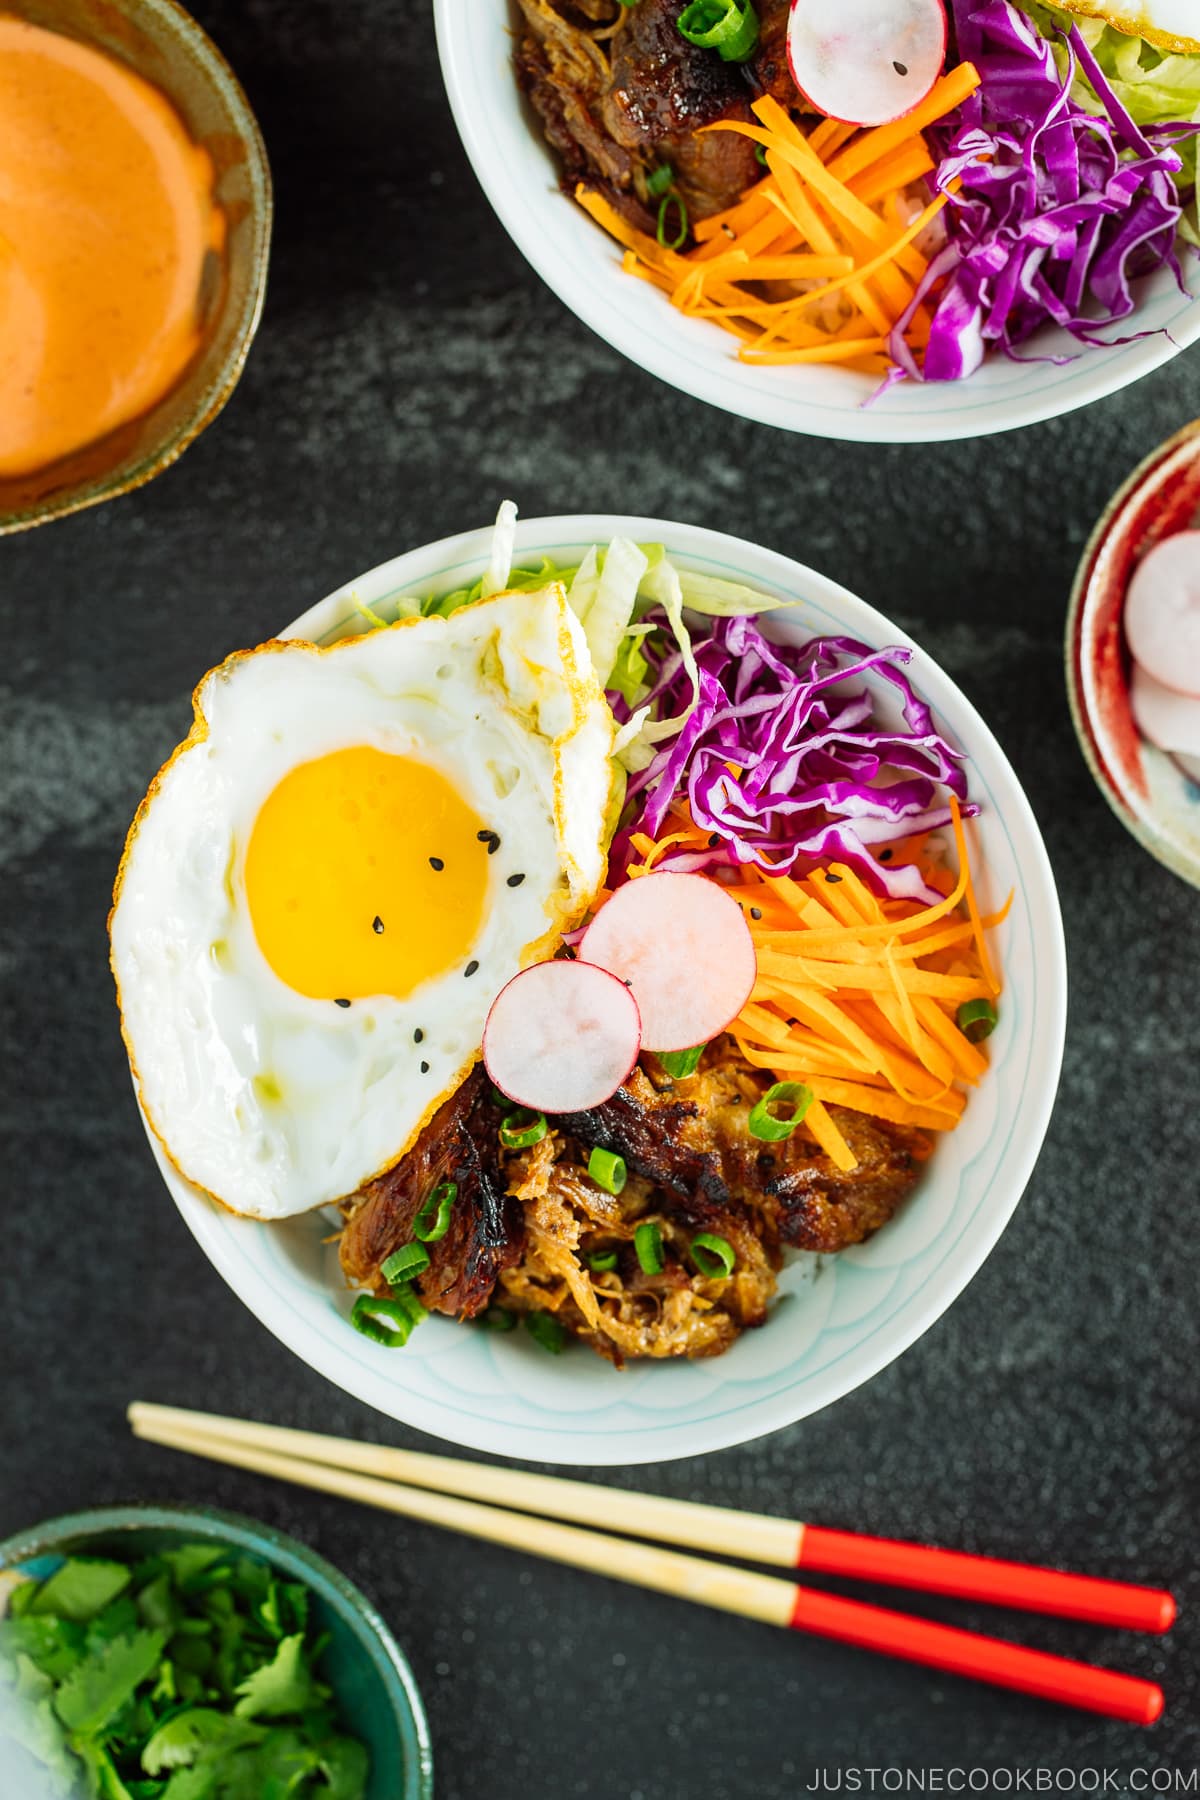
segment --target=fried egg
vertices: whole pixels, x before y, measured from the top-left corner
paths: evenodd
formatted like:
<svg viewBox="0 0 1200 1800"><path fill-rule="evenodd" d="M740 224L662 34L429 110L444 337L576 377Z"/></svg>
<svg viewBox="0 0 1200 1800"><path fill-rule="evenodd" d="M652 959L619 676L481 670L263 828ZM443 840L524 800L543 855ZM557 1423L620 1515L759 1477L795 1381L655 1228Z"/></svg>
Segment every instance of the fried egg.
<svg viewBox="0 0 1200 1800"><path fill-rule="evenodd" d="M1200 39L1197 35L1197 0L1057 0L1064 9L1082 16L1101 19L1122 33L1144 37L1162 51L1186 54L1200 54Z"/></svg>
<svg viewBox="0 0 1200 1800"><path fill-rule="evenodd" d="M613 720L561 585L535 593L499 594L444 617L414 618L327 647L279 641L231 658L199 684L192 731L156 778L132 825L116 885L109 932L123 1028L144 1114L178 1171L233 1211L276 1220L346 1196L397 1160L475 1062L491 1000L520 968L548 953L585 911L602 880L614 797Z"/></svg>

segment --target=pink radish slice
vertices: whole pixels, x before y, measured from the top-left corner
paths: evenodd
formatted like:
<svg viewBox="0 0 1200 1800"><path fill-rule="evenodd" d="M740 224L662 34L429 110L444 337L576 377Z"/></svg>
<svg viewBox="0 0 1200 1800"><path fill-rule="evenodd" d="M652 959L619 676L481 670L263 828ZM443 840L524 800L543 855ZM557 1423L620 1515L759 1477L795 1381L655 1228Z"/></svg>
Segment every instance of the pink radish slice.
<svg viewBox="0 0 1200 1800"><path fill-rule="evenodd" d="M947 18L942 0L793 0L788 24L787 47L790 70L797 87L816 109L834 119L874 127L907 116L929 94L942 70L947 49Z"/></svg>
<svg viewBox="0 0 1200 1800"><path fill-rule="evenodd" d="M1130 699L1134 719L1143 736L1165 753L1200 756L1200 700L1180 693L1163 685L1139 665L1135 664L1132 677Z"/></svg>
<svg viewBox="0 0 1200 1800"><path fill-rule="evenodd" d="M749 929L738 905L720 886L702 875L665 872L639 878L618 889L589 926L580 945L580 955L631 984L641 1014L643 1045L657 1051L683 1050L706 1042L727 1026L749 998L757 973L756 956Z"/></svg>
<svg viewBox="0 0 1200 1800"><path fill-rule="evenodd" d="M1186 531L1164 538L1141 561L1129 585L1125 609L1125 629L1134 659L1146 672L1165 687L1200 699L1200 531Z"/></svg>
<svg viewBox="0 0 1200 1800"><path fill-rule="evenodd" d="M510 980L494 1001L485 1024L482 1047L485 1066L494 1085L521 1106L550 1114L586 1111L611 1097L634 1068L641 1044L641 1023L637 1004L628 987L615 976L586 962L558 960L533 965Z"/></svg>

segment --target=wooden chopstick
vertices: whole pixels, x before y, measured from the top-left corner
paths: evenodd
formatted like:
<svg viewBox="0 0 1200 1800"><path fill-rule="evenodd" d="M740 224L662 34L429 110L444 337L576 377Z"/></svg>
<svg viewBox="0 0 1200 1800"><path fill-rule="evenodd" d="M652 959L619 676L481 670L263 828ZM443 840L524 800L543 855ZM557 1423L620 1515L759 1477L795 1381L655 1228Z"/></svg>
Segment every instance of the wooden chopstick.
<svg viewBox="0 0 1200 1800"><path fill-rule="evenodd" d="M778 1567L810 1570L1128 1629L1164 1632L1175 1619L1175 1602L1168 1592L1114 1581L818 1527L801 1522L628 1491L523 1471L139 1402L128 1409L135 1432L141 1422L198 1431L336 1467L609 1530Z"/></svg>
<svg viewBox="0 0 1200 1800"><path fill-rule="evenodd" d="M1157 1685L1132 1677L803 1587L789 1581L643 1543L439 1493L262 1448L215 1429L205 1431L147 1416L151 1409L135 1405L129 1409L135 1436L192 1454L281 1479L552 1560L778 1626L805 1631L1134 1723L1151 1724L1162 1712L1163 1696Z"/></svg>

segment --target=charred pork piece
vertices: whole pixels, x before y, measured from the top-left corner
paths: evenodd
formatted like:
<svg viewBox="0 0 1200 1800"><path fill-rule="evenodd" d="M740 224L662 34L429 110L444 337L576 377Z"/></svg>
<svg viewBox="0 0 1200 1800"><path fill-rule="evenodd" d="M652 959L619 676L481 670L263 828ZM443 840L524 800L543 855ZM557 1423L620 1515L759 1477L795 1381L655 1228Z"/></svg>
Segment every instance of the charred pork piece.
<svg viewBox="0 0 1200 1800"><path fill-rule="evenodd" d="M803 1130L783 1140L766 1144L749 1134L749 1113L763 1090L730 1045L711 1046L695 1076L656 1086L644 1069L636 1069L622 1089L602 1106L559 1122L585 1146L597 1145L622 1155L629 1167L685 1201L699 1215L706 1206L725 1207L733 1200L762 1213L784 1244L830 1254L868 1237L888 1221L911 1191L930 1147L924 1134L835 1107L830 1110L857 1160L856 1168L842 1173Z"/></svg>
<svg viewBox="0 0 1200 1800"><path fill-rule="evenodd" d="M757 0L760 29L759 46L745 68L756 94L768 94L786 108L795 107L798 97L796 86L791 74L787 53L787 32L792 0Z"/></svg>
<svg viewBox="0 0 1200 1800"><path fill-rule="evenodd" d="M627 12L612 40L612 78L602 105L602 120L615 143L655 162L669 162L692 219L703 218L731 206L759 172L752 142L730 133L697 134L700 128L726 119L753 123L749 87L740 69L708 51L692 45L678 32L677 22L688 0L641 0Z"/></svg>
<svg viewBox="0 0 1200 1800"><path fill-rule="evenodd" d="M446 1236L427 1246L431 1265L417 1281L422 1299L429 1309L461 1318L475 1317L487 1304L499 1273L520 1260L526 1235L520 1202L506 1193L500 1166L496 1109L490 1104L485 1073L480 1064L436 1113L411 1150L393 1168L370 1183L342 1206L347 1220L341 1239L340 1260L350 1283L377 1289L384 1285L381 1265L394 1250L411 1240L414 1220L436 1186L449 1179L459 1187Z"/></svg>

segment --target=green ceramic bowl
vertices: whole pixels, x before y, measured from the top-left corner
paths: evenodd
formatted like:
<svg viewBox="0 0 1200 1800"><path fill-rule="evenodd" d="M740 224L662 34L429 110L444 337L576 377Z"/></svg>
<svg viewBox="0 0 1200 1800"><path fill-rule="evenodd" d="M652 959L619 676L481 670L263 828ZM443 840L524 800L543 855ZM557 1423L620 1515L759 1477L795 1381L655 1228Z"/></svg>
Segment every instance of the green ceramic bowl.
<svg viewBox="0 0 1200 1800"><path fill-rule="evenodd" d="M219 412L236 386L258 324L264 300L273 212L272 187L265 145L246 96L219 50L176 0L2 0L3 11L89 44L125 63L171 99L195 140L208 150L216 171L216 196L226 214L228 233L225 255L211 266L198 299L203 335L201 348L175 387L142 415L60 461L31 474L0 479L0 535L33 526L115 497L144 483L173 463Z"/></svg>
<svg viewBox="0 0 1200 1800"><path fill-rule="evenodd" d="M410 1667L375 1608L336 1568L299 1542L251 1519L210 1509L200 1511L183 1506L129 1505L81 1512L36 1525L0 1544L0 1572L18 1570L43 1579L69 1554L90 1553L131 1560L186 1541L209 1540L236 1546L311 1589L319 1623L331 1638L320 1668L333 1688L347 1729L367 1744L372 1762L369 1800L430 1800L433 1792L431 1745L423 1707Z"/></svg>

